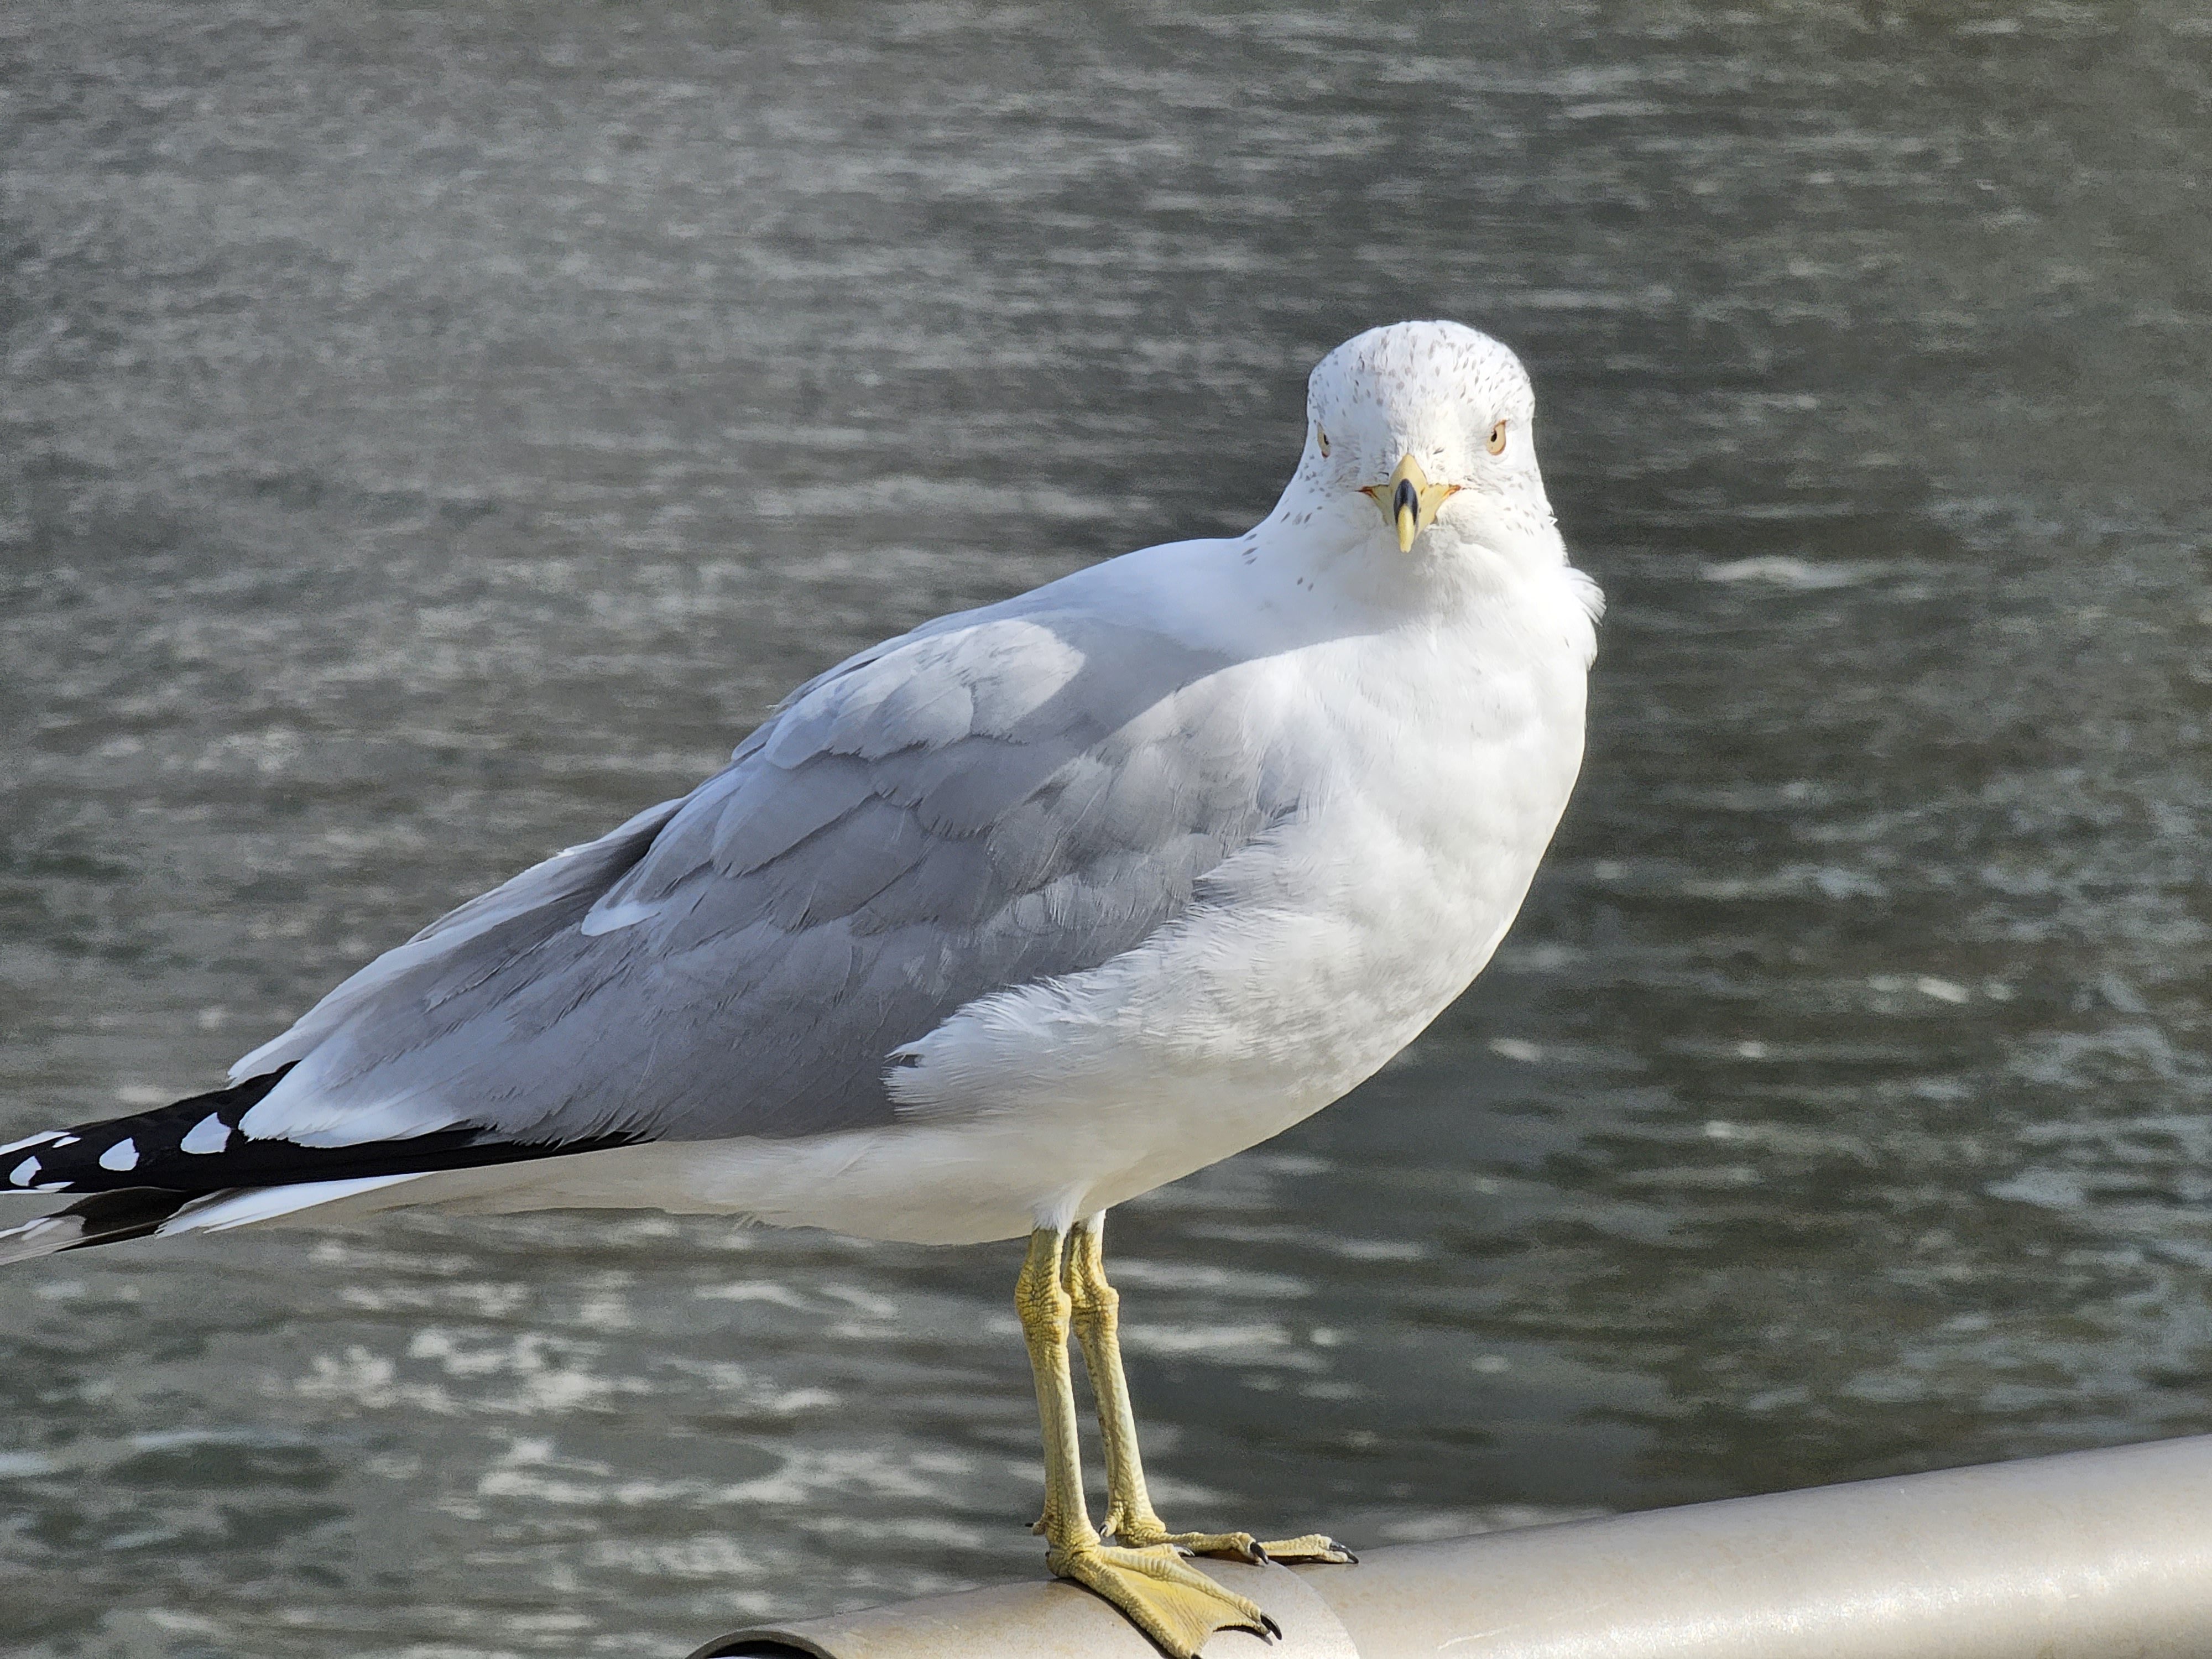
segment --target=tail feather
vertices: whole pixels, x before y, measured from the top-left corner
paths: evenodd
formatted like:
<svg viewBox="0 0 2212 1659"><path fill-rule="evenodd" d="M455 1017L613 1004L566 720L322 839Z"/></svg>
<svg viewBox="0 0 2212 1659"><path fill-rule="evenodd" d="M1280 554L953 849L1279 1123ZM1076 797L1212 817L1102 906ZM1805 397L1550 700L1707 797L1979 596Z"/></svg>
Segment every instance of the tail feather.
<svg viewBox="0 0 2212 1659"><path fill-rule="evenodd" d="M324 1212L346 1218L358 1212L362 1206L347 1202L418 1177L404 1174L335 1181L306 1182L274 1187L237 1188L197 1194L146 1188L113 1190L88 1195L66 1207L0 1232L0 1266L67 1251L157 1235L225 1231ZM324 1219L319 1212L307 1224Z"/></svg>
<svg viewBox="0 0 2212 1659"><path fill-rule="evenodd" d="M133 1188L95 1193L64 1209L0 1231L0 1265L151 1235L192 1197L189 1194L148 1188Z"/></svg>

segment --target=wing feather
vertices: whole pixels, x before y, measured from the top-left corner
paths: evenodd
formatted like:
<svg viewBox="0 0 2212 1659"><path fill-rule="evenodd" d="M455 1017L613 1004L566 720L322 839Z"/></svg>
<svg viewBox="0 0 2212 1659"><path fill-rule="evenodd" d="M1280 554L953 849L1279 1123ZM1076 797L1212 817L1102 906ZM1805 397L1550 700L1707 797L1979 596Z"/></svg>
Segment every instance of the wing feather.
<svg viewBox="0 0 2212 1659"><path fill-rule="evenodd" d="M415 1139L449 1159L470 1146L547 1148L634 1139L805 1135L892 1121L884 1076L897 1051L976 996L1094 966L1134 946L1191 906L1206 873L1264 831L1289 805L1244 738L1249 712L1220 685L1221 657L1133 625L1038 603L1048 591L889 642L809 683L701 787L464 906L348 980L292 1029L241 1062L241 1078L290 1066L242 1116L230 1146L252 1152L260 1180L276 1144L327 1148ZM222 1185L227 1153L179 1159L211 1187ZM404 1165L396 1152L367 1167Z"/></svg>

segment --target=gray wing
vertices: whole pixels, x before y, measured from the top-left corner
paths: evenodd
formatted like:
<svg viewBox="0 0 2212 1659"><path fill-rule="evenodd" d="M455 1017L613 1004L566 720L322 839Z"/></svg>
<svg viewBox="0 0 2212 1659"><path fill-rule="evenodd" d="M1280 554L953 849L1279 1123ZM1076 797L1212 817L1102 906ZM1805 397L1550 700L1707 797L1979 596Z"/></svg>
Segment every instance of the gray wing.
<svg viewBox="0 0 2212 1659"><path fill-rule="evenodd" d="M1296 808L1274 767L1250 749L1242 710L1208 682L1224 660L1136 626L1015 603L941 622L850 660L803 689L700 788L472 902L340 987L290 1032L240 1062L240 1075L299 1062L241 1126L251 1135L328 1146L467 1127L544 1144L626 1134L663 1139L800 1135L889 1122L894 1113L883 1079L894 1052L986 992L1090 968L1133 947L1191 905L1207 872Z"/></svg>

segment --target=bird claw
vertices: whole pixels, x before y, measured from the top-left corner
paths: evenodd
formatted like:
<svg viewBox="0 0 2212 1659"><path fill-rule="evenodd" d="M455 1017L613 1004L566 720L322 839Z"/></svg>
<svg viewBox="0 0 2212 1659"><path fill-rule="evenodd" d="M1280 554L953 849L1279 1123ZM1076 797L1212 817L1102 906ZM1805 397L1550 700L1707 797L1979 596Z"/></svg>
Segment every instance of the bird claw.
<svg viewBox="0 0 2212 1659"><path fill-rule="evenodd" d="M1255 1542L1255 1547L1266 1559L1282 1565L1322 1564L1357 1565L1358 1557L1340 1543L1325 1534L1313 1534L1286 1540Z"/></svg>

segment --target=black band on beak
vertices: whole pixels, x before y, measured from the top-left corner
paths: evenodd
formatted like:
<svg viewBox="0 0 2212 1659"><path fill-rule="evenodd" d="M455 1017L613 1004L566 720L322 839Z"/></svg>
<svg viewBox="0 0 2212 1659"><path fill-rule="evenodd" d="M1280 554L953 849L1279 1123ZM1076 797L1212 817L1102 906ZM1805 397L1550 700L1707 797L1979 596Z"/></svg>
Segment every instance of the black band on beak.
<svg viewBox="0 0 2212 1659"><path fill-rule="evenodd" d="M1411 478L1401 478L1397 484L1393 499L1393 517L1401 514L1413 514L1418 523L1420 505L1419 493Z"/></svg>

